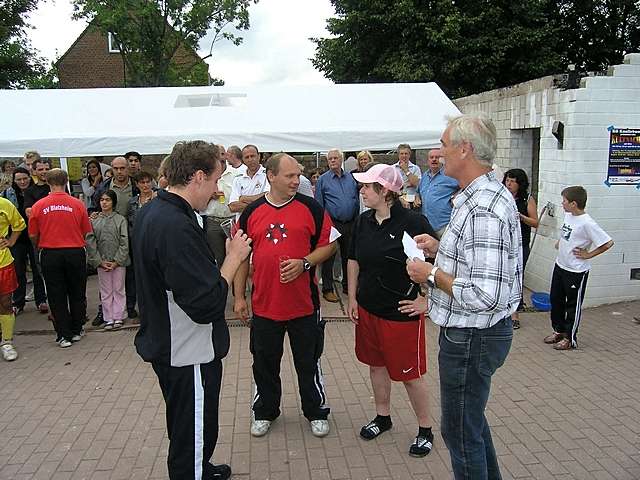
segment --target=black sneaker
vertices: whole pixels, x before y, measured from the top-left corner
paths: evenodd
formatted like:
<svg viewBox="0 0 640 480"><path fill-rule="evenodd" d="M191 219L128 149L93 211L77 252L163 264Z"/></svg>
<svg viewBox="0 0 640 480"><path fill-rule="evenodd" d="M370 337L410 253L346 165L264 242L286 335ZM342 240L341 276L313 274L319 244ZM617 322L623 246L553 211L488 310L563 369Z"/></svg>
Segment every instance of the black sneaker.
<svg viewBox="0 0 640 480"><path fill-rule="evenodd" d="M221 464L217 465L209 464L209 468L207 470L206 476L203 476L203 479L210 480L226 480L230 478L232 473L230 466L225 464Z"/></svg>
<svg viewBox="0 0 640 480"><path fill-rule="evenodd" d="M414 441L411 445L409 449L409 455L415 457L423 457L429 454L432 448L434 438L432 433L430 433L425 437L417 436Z"/></svg>
<svg viewBox="0 0 640 480"><path fill-rule="evenodd" d="M92 326L98 327L104 324L104 319L102 311L100 308L96 316L92 322Z"/></svg>
<svg viewBox="0 0 640 480"><path fill-rule="evenodd" d="M128 314L128 318L133 319L138 317L138 313L135 308L131 308L127 309Z"/></svg>
<svg viewBox="0 0 640 480"><path fill-rule="evenodd" d="M366 440L371 440L375 438L392 427L392 422L390 421L386 424L379 422L376 418L361 428L360 436Z"/></svg>

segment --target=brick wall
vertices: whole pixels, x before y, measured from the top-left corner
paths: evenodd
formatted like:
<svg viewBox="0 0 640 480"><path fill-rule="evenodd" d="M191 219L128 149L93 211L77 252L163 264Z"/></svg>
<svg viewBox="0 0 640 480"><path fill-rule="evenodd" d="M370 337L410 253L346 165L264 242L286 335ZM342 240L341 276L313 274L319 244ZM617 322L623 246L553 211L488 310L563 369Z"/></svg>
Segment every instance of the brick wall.
<svg viewBox="0 0 640 480"><path fill-rule="evenodd" d="M496 161L503 169L515 166L523 168L531 173L531 139L526 133L539 128L540 138L538 194L538 211L548 204L554 208L555 216L543 215L525 274L525 285L535 291L549 291L551 274L556 254L554 246L563 217L560 192L568 185L583 185L588 192L587 212L614 238L615 244L611 250L593 260L585 302L586 306L640 299L640 280L631 280L630 269L640 268L640 225L638 213L640 209L640 191L632 185L619 185L608 187L603 183L607 175L609 135L607 128L611 125L621 128L640 128L640 53L625 55L625 64L611 67L608 76L583 78L579 89L563 91L554 87L553 77L547 77L511 87L462 98L454 101L460 110L466 113L481 111L490 115L495 121L498 133L498 152ZM551 132L554 121L564 122L564 142L562 148Z"/></svg>
<svg viewBox="0 0 640 480"><path fill-rule="evenodd" d="M77 40L61 59L58 64L60 84L60 88L97 88L120 87L124 86L124 68L122 59L119 53L109 53L107 37L91 24Z"/></svg>

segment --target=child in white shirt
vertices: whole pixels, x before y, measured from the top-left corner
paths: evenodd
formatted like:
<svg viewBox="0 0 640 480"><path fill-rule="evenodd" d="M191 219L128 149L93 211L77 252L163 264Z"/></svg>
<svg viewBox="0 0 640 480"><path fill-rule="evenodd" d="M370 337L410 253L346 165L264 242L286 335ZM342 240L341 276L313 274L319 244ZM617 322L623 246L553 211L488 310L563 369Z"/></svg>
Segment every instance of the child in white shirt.
<svg viewBox="0 0 640 480"><path fill-rule="evenodd" d="M590 264L590 259L608 250L614 243L610 236L585 212L587 193L582 186L566 187L562 192L562 207L566 211L560 238L556 243L558 253L553 273L550 295L551 299L551 321L554 333L544 338L545 343L554 344L555 350L569 350L577 347L577 332L581 316L581 308L585 293Z"/></svg>

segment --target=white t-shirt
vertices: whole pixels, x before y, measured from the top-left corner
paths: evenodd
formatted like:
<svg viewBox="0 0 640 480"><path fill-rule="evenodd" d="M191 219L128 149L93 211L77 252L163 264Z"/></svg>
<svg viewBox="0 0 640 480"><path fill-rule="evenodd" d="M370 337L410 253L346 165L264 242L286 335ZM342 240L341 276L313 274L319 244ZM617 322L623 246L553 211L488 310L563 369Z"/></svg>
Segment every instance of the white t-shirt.
<svg viewBox="0 0 640 480"><path fill-rule="evenodd" d="M574 255L573 250L579 247L590 251L603 245L612 239L587 213L577 216L567 212L566 211L563 225L560 232L559 247L556 262L561 268L573 272L584 272L590 270L590 264L589 260L580 259Z"/></svg>

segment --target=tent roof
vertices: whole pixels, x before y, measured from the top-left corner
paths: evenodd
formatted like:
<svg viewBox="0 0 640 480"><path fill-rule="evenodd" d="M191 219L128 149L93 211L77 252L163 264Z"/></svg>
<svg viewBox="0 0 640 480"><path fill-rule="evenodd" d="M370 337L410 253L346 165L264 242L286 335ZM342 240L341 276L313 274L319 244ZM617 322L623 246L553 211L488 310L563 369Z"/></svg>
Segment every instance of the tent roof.
<svg viewBox="0 0 640 480"><path fill-rule="evenodd" d="M0 91L0 157L21 157L25 151L36 150L45 156L80 156L117 155L133 149L147 155L168 153L177 141L199 139L227 145L255 144L263 151L315 152L337 147L346 150L368 149L377 150L394 148L400 143L410 143L415 149L437 146L446 122L445 116L459 114L458 110L435 83L409 84L348 84L317 86L244 87L191 87Z"/></svg>

